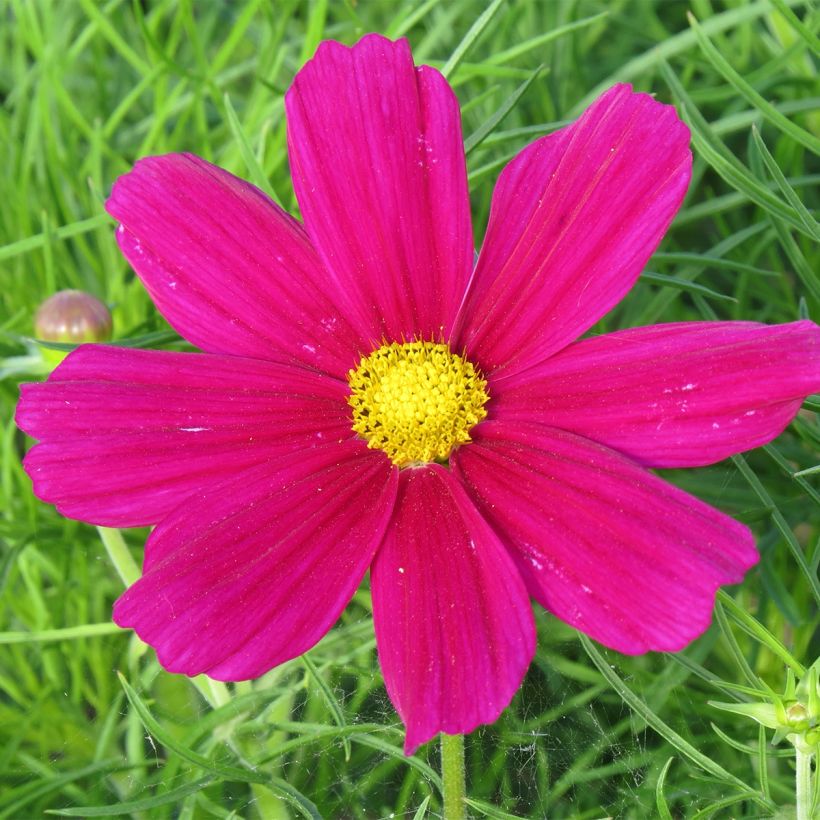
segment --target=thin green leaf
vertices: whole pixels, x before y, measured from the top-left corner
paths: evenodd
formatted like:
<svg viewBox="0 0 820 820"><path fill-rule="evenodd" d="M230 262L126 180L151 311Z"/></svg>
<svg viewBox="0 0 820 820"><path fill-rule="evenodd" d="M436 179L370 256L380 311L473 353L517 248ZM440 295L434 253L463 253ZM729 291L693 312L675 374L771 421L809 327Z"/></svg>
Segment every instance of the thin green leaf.
<svg viewBox="0 0 820 820"><path fill-rule="evenodd" d="M111 222L111 218L106 214L99 215L50 230L50 237L45 232L21 239L7 245L0 247L0 261L42 248L50 238L64 239L94 230Z"/></svg>
<svg viewBox="0 0 820 820"><path fill-rule="evenodd" d="M649 706L630 690L585 635L578 634L583 648L599 671L625 703L668 742L697 766L722 781L745 791L749 789L745 783L694 747L664 722Z"/></svg>
<svg viewBox="0 0 820 820"><path fill-rule="evenodd" d="M371 734L351 734L352 741L378 750L389 756L399 760L415 769L431 782L435 784L438 790L442 791L442 782L440 776L426 763L416 756L408 756L399 748Z"/></svg>
<svg viewBox="0 0 820 820"><path fill-rule="evenodd" d="M664 78L680 104L682 111L691 131L693 145L709 165L727 182L769 213L788 222L791 226L808 235L810 233L794 209L785 203L768 188L757 180L745 166L732 154L712 131L668 65L664 64L661 68Z"/></svg>
<svg viewBox="0 0 820 820"><path fill-rule="evenodd" d="M243 130L230 99L229 95L226 91L223 95L223 100L227 121L232 134L237 143L241 155L250 176L255 185L262 190L282 208L281 202L258 161Z"/></svg>
<svg viewBox="0 0 820 820"><path fill-rule="evenodd" d="M18 631L0 632L0 644L17 644L51 642L80 639L120 633L124 635L128 634L113 622L104 622L79 626L35 631Z"/></svg>
<svg viewBox="0 0 820 820"><path fill-rule="evenodd" d="M494 0L476 20L454 50L440 71L446 79L450 77L485 30L490 24L506 0Z"/></svg>
<svg viewBox="0 0 820 820"><path fill-rule="evenodd" d="M817 603L820 604L820 580L810 567L800 545L787 521L755 473L751 469L743 456L739 454L731 457L733 461L769 513L774 524L781 533L805 578L808 582Z"/></svg>
<svg viewBox="0 0 820 820"><path fill-rule="evenodd" d="M759 566L760 577L764 587L779 611L792 627L798 627L805 619L787 586L773 565L770 556L773 550L766 550L762 556Z"/></svg>
<svg viewBox="0 0 820 820"><path fill-rule="evenodd" d="M764 645L785 663L799 677L803 675L805 671L803 666L786 648L783 644L764 627L742 607L727 593L722 589L717 592L717 599L725 608L729 614L741 628Z"/></svg>
<svg viewBox="0 0 820 820"><path fill-rule="evenodd" d="M391 39L398 39L404 35L420 20L428 15L430 11L436 7L440 2L440 0L426 0L426 2L421 3L414 9L399 7L398 11L399 13L384 30L384 35Z"/></svg>
<svg viewBox="0 0 820 820"><path fill-rule="evenodd" d="M790 476L801 488L816 504L820 505L820 494L803 476L807 473L812 474L820 469L820 465L795 472L792 466L772 443L762 448L775 462L780 468L784 475ZM803 406L806 407L805 400Z"/></svg>
<svg viewBox="0 0 820 820"><path fill-rule="evenodd" d="M715 723L710 723L711 728L720 738L724 742L731 747L745 755L754 755L758 754L758 748L752 748L750 745L744 744L732 738L722 730ZM793 757L793 750L785 749L778 749L766 748L766 755L773 757ZM763 726L759 724L759 728L765 730Z"/></svg>
<svg viewBox="0 0 820 820"><path fill-rule="evenodd" d="M805 42L809 49L816 54L820 54L820 38L792 11L784 0L769 0L789 23L795 31Z"/></svg>
<svg viewBox="0 0 820 820"><path fill-rule="evenodd" d="M794 190L789 184L785 176L766 146L756 126L752 126L752 139L767 170L783 194L789 204L793 207L816 240L820 241L820 226L808 210Z"/></svg>
<svg viewBox="0 0 820 820"><path fill-rule="evenodd" d="M108 556L125 586L130 586L138 580L141 574L139 567L130 552L119 529L98 526L97 529Z"/></svg>
<svg viewBox="0 0 820 820"><path fill-rule="evenodd" d="M475 810L484 816L496 820L522 820L521 816L506 812L486 802L471 798L465 798L464 801L466 805Z"/></svg>
<svg viewBox="0 0 820 820"><path fill-rule="evenodd" d="M670 757L667 761L660 773L655 790L656 805L659 817L663 820L673 820L673 818L664 795L663 790L667 774L671 765L674 761L674 757Z"/></svg>
<svg viewBox="0 0 820 820"><path fill-rule="evenodd" d="M328 685L308 654L301 655L301 660L311 677L318 687L321 695L331 714L336 725L343 729L347 726L341 706ZM350 740L346 734L342 738L345 754L345 760L349 762L351 754L351 749Z"/></svg>
<svg viewBox="0 0 820 820"><path fill-rule="evenodd" d="M147 731L162 745L186 760L214 775L227 780L262 784L288 802L304 816L310 820L321 820L321 816L313 803L297 790L285 782L270 775L236 767L216 763L179 743L170 733L161 726L136 692L130 685L122 674L117 673L130 704L134 708Z"/></svg>
<svg viewBox="0 0 820 820"><path fill-rule="evenodd" d="M767 799L771 798L768 775L768 769L767 740L765 727L762 725L758 725L758 744L757 748L758 772L761 792Z"/></svg>
<svg viewBox="0 0 820 820"><path fill-rule="evenodd" d="M701 818L714 818L720 810L736 805L747 800L754 800L757 802L761 802L759 795L755 792L752 791L743 793L714 802L692 815L690 820L701 820Z"/></svg>
<svg viewBox="0 0 820 820"><path fill-rule="evenodd" d="M465 139L464 148L467 155L474 150L505 118L544 68L543 64L535 69L530 75L502 104L487 120Z"/></svg>
<svg viewBox="0 0 820 820"><path fill-rule="evenodd" d="M668 253L656 253L652 256L652 260L666 262L673 264L699 264L704 270L709 268L730 270L742 273L748 273L765 276L779 276L779 272L761 268L732 259L728 259L706 254L701 254L682 252L672 252Z"/></svg>
<svg viewBox="0 0 820 820"><path fill-rule="evenodd" d="M237 767L216 763L179 743L153 716L144 702L130 685L122 674L117 673L129 702L136 712L146 729L158 742L184 759L210 773L224 779L242 782L269 784L269 776Z"/></svg>
<svg viewBox="0 0 820 820"><path fill-rule="evenodd" d="M100 817L115 816L153 809L171 804L176 804L185 797L200 791L213 782L214 777L209 776L149 798L144 798L103 806L85 806L62 809L46 810L45 814L74 817Z"/></svg>
<svg viewBox="0 0 820 820"><path fill-rule="evenodd" d="M61 791L67 786L90 776L99 777L118 772L133 772L136 767L128 764L124 765L119 761L106 760L98 762L74 771L52 775L43 781L28 782L16 789L6 788L3 794L3 805L0 811L0 820L14 820L32 815L22 811L33 802L51 793Z"/></svg>
<svg viewBox="0 0 820 820"><path fill-rule="evenodd" d="M782 248L792 265L795 272L814 300L820 302L820 278L818 278L817 272L806 259L802 251L782 220L770 213L768 217L777 235Z"/></svg>
<svg viewBox="0 0 820 820"><path fill-rule="evenodd" d="M307 24L305 32L302 39L302 47L299 60L301 65L314 54L319 44L322 39L327 17L328 4L328 0L314 0L309 5Z"/></svg>
<svg viewBox="0 0 820 820"><path fill-rule="evenodd" d="M231 22L227 37L210 63L209 68L210 76L219 73L230 61L235 50L247 36L247 31L254 22L258 10L267 0L246 0L245 4L237 18Z"/></svg>
<svg viewBox="0 0 820 820"><path fill-rule="evenodd" d="M610 11L604 11L594 15L556 27L504 50L491 54L485 62L495 65L505 64L531 51L574 31L583 29L609 16Z"/></svg>
<svg viewBox="0 0 820 820"><path fill-rule="evenodd" d="M687 17L700 45L701 49L713 66L740 95L744 97L767 119L775 126L814 153L820 155L820 140L784 116L749 84L741 76L711 42L692 13L687 11Z"/></svg>
<svg viewBox="0 0 820 820"><path fill-rule="evenodd" d="M574 107L572 113L579 114L603 91L618 81L625 82L650 72L667 61L690 50L698 42L694 31L690 29L663 39L645 52L617 67L616 72L603 80L584 96ZM759 0L751 3L745 3L709 18L701 24L703 32L710 35L716 34L732 29L744 23L768 14L772 8L769 0ZM790 0L792 5L802 0Z"/></svg>
<svg viewBox="0 0 820 820"><path fill-rule="evenodd" d="M717 292L699 283L681 279L672 276L649 271L644 271L641 275L641 281L674 288L682 291L698 293L704 296L718 300L727 301L736 303L738 300L731 296Z"/></svg>
<svg viewBox="0 0 820 820"><path fill-rule="evenodd" d="M139 77L151 72L151 66L144 60L130 47L121 34L105 15L102 10L91 0L79 0L83 10L96 26L100 32L111 45L134 69Z"/></svg>
<svg viewBox="0 0 820 820"><path fill-rule="evenodd" d="M427 795L419 806L413 817L413 820L424 820L427 814L427 808L429 803L431 799L431 795Z"/></svg>
<svg viewBox="0 0 820 820"><path fill-rule="evenodd" d="M716 601L714 612L716 622L723 636L738 667L746 680L754 690L759 686L759 681L742 652L738 643L729 625L728 620L721 603Z"/></svg>

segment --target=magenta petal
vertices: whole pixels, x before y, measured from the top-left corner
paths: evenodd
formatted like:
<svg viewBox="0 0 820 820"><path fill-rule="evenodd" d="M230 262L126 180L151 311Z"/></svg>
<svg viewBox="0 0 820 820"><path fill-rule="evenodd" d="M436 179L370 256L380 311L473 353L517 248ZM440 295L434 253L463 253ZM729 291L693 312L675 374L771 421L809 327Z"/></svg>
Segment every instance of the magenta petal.
<svg viewBox="0 0 820 820"><path fill-rule="evenodd" d="M248 468L283 455L352 436L344 383L303 368L249 359L213 355L134 350L96 345L80 346L53 373L46 383L23 385L16 418L19 427L41 442L29 451L24 463L38 497L54 505L66 516L101 525L126 527L157 523L191 493L203 491Z"/></svg>
<svg viewBox="0 0 820 820"><path fill-rule="evenodd" d="M292 456L274 465L262 465L198 495L180 507L157 527L147 542L143 576L115 602L114 619L122 627L133 627L141 639L155 648L160 661L167 670L192 676L203 672L218 680L252 679L311 648L335 622L360 583L389 520L396 493L396 470L382 454L370 452L362 442L351 441Z"/></svg>
<svg viewBox="0 0 820 820"><path fill-rule="evenodd" d="M656 467L686 467L710 464L728 456L770 442L791 421L806 396L820 389L820 328L809 320L786 325L769 326L743 322L670 324L625 330L575 343L538 366L492 385L494 418L537 422L581 434L626 454L645 465Z"/></svg>
<svg viewBox="0 0 820 820"><path fill-rule="evenodd" d="M539 362L576 339L626 295L665 232L684 197L692 171L688 130L671 107L659 104L648 95L633 93L629 85L619 85L606 92L573 124L528 146L502 171L493 196L489 225L474 278L458 323L457 343L487 372L516 372Z"/></svg>
<svg viewBox="0 0 820 820"><path fill-rule="evenodd" d="M720 585L739 582L758 558L751 533L745 526L669 484L607 448L570 433L525 423L489 422L476 429L475 442L458 450L452 462L483 514L510 549L533 597L559 618L602 643L623 653L636 654L651 650L678 651L707 629L710 623L716 590Z"/></svg>
<svg viewBox="0 0 820 820"><path fill-rule="evenodd" d="M395 514L371 570L374 619L380 661L388 694L407 728L405 751L409 754L439 732L469 733L480 724L494 722L516 693L534 652L535 634L531 609L525 587L509 555L449 471L435 464L401 471Z"/></svg>
<svg viewBox="0 0 820 820"><path fill-rule="evenodd" d="M121 224L116 236L122 251L139 275L159 310L179 333L204 351L297 362L343 377L363 343L339 312L344 300L325 271L301 226L255 187L191 154L174 154L140 159L131 172L119 178L105 207Z"/></svg>
<svg viewBox="0 0 820 820"><path fill-rule="evenodd" d="M378 35L367 35L350 49L336 42L324 42L298 74L286 96L289 148L294 186L307 229L324 262L342 290L355 302L359 331L377 345L381 339L448 337L472 267L473 243L458 101L442 75L430 67L415 68L407 41L392 42Z"/></svg>

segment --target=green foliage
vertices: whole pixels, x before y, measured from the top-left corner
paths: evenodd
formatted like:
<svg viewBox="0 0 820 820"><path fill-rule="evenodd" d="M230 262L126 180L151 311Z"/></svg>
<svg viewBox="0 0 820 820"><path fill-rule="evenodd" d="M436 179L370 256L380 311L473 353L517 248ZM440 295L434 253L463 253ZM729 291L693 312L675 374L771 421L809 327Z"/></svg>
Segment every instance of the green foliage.
<svg viewBox="0 0 820 820"><path fill-rule="evenodd" d="M0 817L127 815L140 818L259 817L433 817L441 810L441 785L434 743L409 760L401 754L402 729L385 695L375 655L368 592L360 591L336 628L302 661L288 663L255 682L229 685L168 675L134 637L110 625L110 605L134 572L146 531L111 533L69 521L35 500L19 462L27 444L12 422L18 384L27 368L39 379L36 353L26 342L37 303L61 287L89 290L112 306L118 343L182 349L117 251L102 203L114 179L143 154L191 150L255 182L292 211L296 208L287 168L283 94L296 70L324 37L351 42L368 30L409 37L417 59L445 69L462 103L477 241L486 223L494 178L519 148L573 118L600 88L623 80L678 106L692 131L696 160L692 187L679 217L633 293L595 329L708 318L782 322L819 314L820 296L817 211L820 120L816 54L820 17L811 4L786 0L588 0L264 2L0 0L0 143L4 164L0 192ZM783 437L765 448L707 469L669 472L668 478L752 526L761 551L761 565L740 588L720 596L714 628L681 655L627 658L603 652L544 613L538 613L539 650L522 690L499 722L466 739L469 808L476 817L771 817L794 802L794 768L789 746L771 746L771 731L748 720L743 705L763 700L762 691L781 691L787 667L799 677L818 657L820 533L816 465L820 439L815 396ZM739 709L717 710L708 701L737 703Z"/></svg>

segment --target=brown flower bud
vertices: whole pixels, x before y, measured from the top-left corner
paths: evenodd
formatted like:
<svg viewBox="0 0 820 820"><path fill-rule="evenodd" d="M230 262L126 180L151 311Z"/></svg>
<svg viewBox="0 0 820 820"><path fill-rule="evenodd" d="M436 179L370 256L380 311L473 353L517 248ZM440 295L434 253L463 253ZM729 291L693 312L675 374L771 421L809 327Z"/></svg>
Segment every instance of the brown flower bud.
<svg viewBox="0 0 820 820"><path fill-rule="evenodd" d="M78 290L64 290L55 294L43 302L36 312L34 325L37 338L46 341L67 343L100 342L110 340L112 333L112 317L106 305L94 296Z"/></svg>

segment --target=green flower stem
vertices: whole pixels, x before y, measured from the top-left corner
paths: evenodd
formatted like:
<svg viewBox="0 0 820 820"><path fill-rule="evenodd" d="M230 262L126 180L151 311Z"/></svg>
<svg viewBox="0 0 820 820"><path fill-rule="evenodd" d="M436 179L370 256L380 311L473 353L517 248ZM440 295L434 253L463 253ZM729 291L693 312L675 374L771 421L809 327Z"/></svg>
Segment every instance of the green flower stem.
<svg viewBox="0 0 820 820"><path fill-rule="evenodd" d="M111 561L124 584L129 586L136 582L140 575L140 571L125 542L119 529L98 526L97 529Z"/></svg>
<svg viewBox="0 0 820 820"><path fill-rule="evenodd" d="M796 755L796 820L811 820L812 784L811 766L813 756L811 752L802 752L798 745L795 749Z"/></svg>
<svg viewBox="0 0 820 820"><path fill-rule="evenodd" d="M140 570L129 550L119 529L98 526L97 529L111 561L124 584L128 588L140 578ZM216 708L230 701L231 697L229 689L224 683L210 679L202 675L191 679L194 686L212 707Z"/></svg>
<svg viewBox="0 0 820 820"><path fill-rule="evenodd" d="M443 778L443 820L465 820L466 814L464 798L466 797L464 760L464 735L450 735L442 733L440 737L442 780Z"/></svg>

